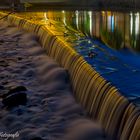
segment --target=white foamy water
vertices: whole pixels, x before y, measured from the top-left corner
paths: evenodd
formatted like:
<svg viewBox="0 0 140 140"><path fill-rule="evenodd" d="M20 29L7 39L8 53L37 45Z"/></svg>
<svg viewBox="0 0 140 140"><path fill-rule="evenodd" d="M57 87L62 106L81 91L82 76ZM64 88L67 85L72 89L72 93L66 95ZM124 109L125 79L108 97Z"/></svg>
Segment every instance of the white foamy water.
<svg viewBox="0 0 140 140"><path fill-rule="evenodd" d="M28 89L27 94L27 105L21 105L8 109L4 106L0 100L0 132L9 133L19 133L19 137L14 138L20 140L32 140L38 137L42 138L44 140L102 140L107 138L101 126L93 120L91 121L86 115L86 114L79 104L75 102L70 84L69 76L66 70L62 68L53 60L47 56L37 41L38 39L37 37L31 34L27 33L12 26L2 23L0 25L0 85L4 87L4 89L0 89L0 93L1 95L8 92L10 88L18 86L24 86Z"/></svg>

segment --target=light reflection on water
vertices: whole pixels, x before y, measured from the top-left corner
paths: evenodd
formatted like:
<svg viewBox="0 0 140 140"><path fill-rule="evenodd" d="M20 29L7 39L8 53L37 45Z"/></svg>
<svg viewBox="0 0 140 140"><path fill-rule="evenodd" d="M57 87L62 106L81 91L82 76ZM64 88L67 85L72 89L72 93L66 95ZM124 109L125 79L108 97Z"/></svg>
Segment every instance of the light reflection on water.
<svg viewBox="0 0 140 140"><path fill-rule="evenodd" d="M75 50L84 57L85 60L98 72L107 80L117 87L121 92L122 94L135 103L140 106L140 97L139 93L140 87L140 57L139 53L140 49L140 26L139 21L140 23L139 13L133 13L131 12L127 13L104 11L97 12L91 11L50 11L46 12L34 13L29 13L23 14L24 17L30 19L35 22L48 26L55 35L61 35L66 42L70 42ZM82 32L87 36L82 36L81 32ZM103 44L106 43L107 45Z"/></svg>
<svg viewBox="0 0 140 140"><path fill-rule="evenodd" d="M132 13L133 12L125 13L118 12L102 11L98 12L92 11L69 11L71 12L65 11L58 11L52 12L54 11L49 11L45 14L47 18L63 22L66 25L70 25L74 28L78 30L81 30L84 34L99 38L100 39L111 47L117 49L122 49L127 47L128 48L138 52L140 51L140 15L138 12Z"/></svg>

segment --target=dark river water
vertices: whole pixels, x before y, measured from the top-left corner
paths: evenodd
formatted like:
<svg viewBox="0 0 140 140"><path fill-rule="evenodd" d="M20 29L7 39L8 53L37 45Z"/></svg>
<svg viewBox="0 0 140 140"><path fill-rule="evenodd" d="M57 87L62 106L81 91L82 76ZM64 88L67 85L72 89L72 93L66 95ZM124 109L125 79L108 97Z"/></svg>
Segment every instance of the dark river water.
<svg viewBox="0 0 140 140"><path fill-rule="evenodd" d="M140 105L140 12L129 12L95 11L67 11L61 10L63 11L50 11L38 13L27 13L27 17L33 20L43 21L44 20L51 20L55 21L60 22L58 29L62 26L70 27L79 32L81 32L85 35L77 38L75 34L75 39L71 41L74 45L73 46L76 51L83 56L88 63L106 79L110 82L120 90L122 94L135 103L135 104Z"/></svg>

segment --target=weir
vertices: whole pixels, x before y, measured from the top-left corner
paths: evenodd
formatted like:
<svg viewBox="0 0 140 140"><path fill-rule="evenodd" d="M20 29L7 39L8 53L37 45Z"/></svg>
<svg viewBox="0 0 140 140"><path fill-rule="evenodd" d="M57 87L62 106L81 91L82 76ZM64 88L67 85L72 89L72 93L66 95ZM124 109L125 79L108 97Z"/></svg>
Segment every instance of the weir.
<svg viewBox="0 0 140 140"><path fill-rule="evenodd" d="M124 97L123 97L119 91L103 78L84 60L82 56L81 56L72 49L70 45L65 42L57 36L50 30L43 25L36 23L26 19L24 19L15 15L10 15L3 19L8 21L8 22L28 31L33 32L39 36L40 43L41 43L47 54L49 56L56 60L59 64L67 70L69 74L73 90L74 91L76 100L83 106L88 113L90 117L100 123L108 134L110 135L113 140L140 140L140 110L131 103ZM1 18L7 14L1 12L0 14Z"/></svg>

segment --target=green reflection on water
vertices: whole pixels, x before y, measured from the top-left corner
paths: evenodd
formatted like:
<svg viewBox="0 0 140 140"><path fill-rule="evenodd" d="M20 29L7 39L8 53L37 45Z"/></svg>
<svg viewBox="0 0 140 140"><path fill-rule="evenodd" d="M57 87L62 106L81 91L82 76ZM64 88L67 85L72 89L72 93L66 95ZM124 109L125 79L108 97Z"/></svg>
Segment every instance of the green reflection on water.
<svg viewBox="0 0 140 140"><path fill-rule="evenodd" d="M36 20L40 20L46 18L52 20L58 21L59 22L63 22L64 25L77 30L82 31L85 35L98 38L105 42L106 43L111 47L117 49L121 49L126 47L130 49L132 49L138 52L140 52L140 14L137 12L134 13L130 12L125 13L123 12L100 11L79 11L75 10L77 11L53 11L43 12L40 14L36 12L37 13L32 13L27 15L31 17L32 17Z"/></svg>
<svg viewBox="0 0 140 140"><path fill-rule="evenodd" d="M101 30L101 32L102 40L110 46L116 49L118 49L122 48L123 44L123 39L122 34L116 27L116 30L115 28L113 32L104 30Z"/></svg>

